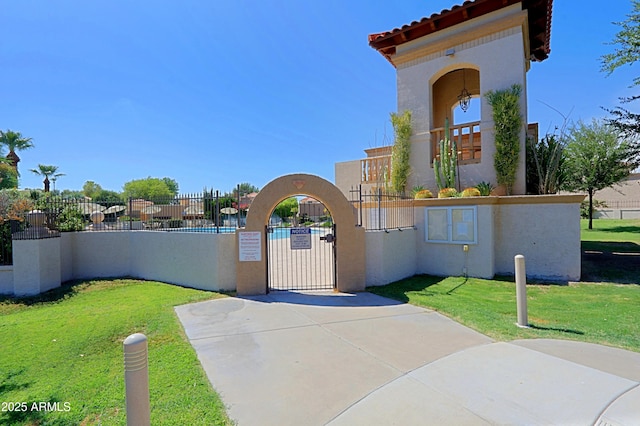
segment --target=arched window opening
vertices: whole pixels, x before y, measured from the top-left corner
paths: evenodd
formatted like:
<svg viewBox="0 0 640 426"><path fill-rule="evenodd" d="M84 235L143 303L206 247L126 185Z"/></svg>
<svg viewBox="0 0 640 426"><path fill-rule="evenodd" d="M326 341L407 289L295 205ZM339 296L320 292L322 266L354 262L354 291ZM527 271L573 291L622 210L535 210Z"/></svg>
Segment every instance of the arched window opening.
<svg viewBox="0 0 640 426"><path fill-rule="evenodd" d="M480 111L481 105L479 81L479 71L469 68L452 70L438 79L433 85L433 111L431 135L431 146L432 162L440 153L439 141L445 138L445 123L448 118L449 130L449 139L455 140L459 165L479 163L481 159ZM470 96L466 111L462 108L460 100L466 96Z"/></svg>

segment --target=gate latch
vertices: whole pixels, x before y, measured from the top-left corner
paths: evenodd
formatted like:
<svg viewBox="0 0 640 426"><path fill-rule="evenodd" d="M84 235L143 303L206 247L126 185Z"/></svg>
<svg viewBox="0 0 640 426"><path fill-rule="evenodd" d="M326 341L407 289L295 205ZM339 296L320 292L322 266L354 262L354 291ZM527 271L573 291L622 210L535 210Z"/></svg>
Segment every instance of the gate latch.
<svg viewBox="0 0 640 426"><path fill-rule="evenodd" d="M320 240L324 240L327 243L331 243L336 241L335 236L332 234L326 234L326 236L320 237Z"/></svg>

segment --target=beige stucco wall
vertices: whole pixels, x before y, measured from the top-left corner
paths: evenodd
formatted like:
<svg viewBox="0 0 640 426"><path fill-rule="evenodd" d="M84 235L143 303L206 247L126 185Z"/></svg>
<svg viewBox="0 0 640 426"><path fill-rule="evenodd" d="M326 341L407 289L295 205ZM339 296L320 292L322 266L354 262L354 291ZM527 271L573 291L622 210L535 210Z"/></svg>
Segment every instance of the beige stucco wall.
<svg viewBox="0 0 640 426"><path fill-rule="evenodd" d="M70 280L103 277L119 277L132 276L137 278L155 280L195 288L214 291L235 289L235 258L236 250L234 234L145 231L102 231L61 233L59 254L60 276L58 283Z"/></svg>
<svg viewBox="0 0 640 426"><path fill-rule="evenodd" d="M581 262L579 204L583 196L574 196L551 195L545 196L488 197L420 200L416 201L415 220L419 235L416 239L417 272L441 276L464 275L464 267L470 277L492 278L495 274L514 274L514 255L519 254L525 255L528 277L561 281L576 281L580 280ZM469 244L469 252L464 252L461 244L452 244L425 242L424 207L467 206L477 205L478 235L477 244Z"/></svg>
<svg viewBox="0 0 640 426"><path fill-rule="evenodd" d="M348 200L350 197L350 190L357 187L361 182L361 160L352 160L354 161L339 162L334 165L335 176L334 180L335 184Z"/></svg>
<svg viewBox="0 0 640 426"><path fill-rule="evenodd" d="M514 255L521 254L525 256L527 275L547 279L566 281L579 281L581 272L580 228L579 215L579 203L568 204L562 203L552 203L548 204L510 204L497 206L496 225L495 273L500 274L514 274Z"/></svg>
<svg viewBox="0 0 640 426"><path fill-rule="evenodd" d="M491 278L495 275L494 262L494 220L493 205L477 205L477 229L478 235L476 244L467 244L469 250L464 253L462 244L454 244L426 242L425 229L425 207L419 207L415 209L415 220L419 235L416 241L417 260L418 264L417 269L418 273L442 276L462 276L466 273L470 276L484 278ZM459 202L458 206L473 206L473 200L467 199L464 204ZM430 206L434 207L452 205L446 202Z"/></svg>
<svg viewBox="0 0 640 426"><path fill-rule="evenodd" d="M26 296L35 295L52 289L59 286L61 281L60 266L60 238L48 238L36 240L13 240L13 294L17 296Z"/></svg>
<svg viewBox="0 0 640 426"><path fill-rule="evenodd" d="M340 190L333 184L316 176L305 174L293 174L280 177L267 184L258 194L254 200L249 211L244 232L262 232L260 261L238 261L236 265L237 287L238 294L245 295L265 294L267 290L267 263L266 242L264 236L265 228L273 210L280 201L295 195L307 195L323 203L330 212L336 226L336 238L337 290L345 292L361 291L365 289L365 240L364 229L356 226L355 216L356 212ZM236 234L239 241L241 231Z"/></svg>
<svg viewBox="0 0 640 426"><path fill-rule="evenodd" d="M417 271L416 239L420 237L417 230L408 228L403 230L373 231L366 232L366 286L373 286L383 285L415 275Z"/></svg>
<svg viewBox="0 0 640 426"><path fill-rule="evenodd" d="M0 294L13 294L13 266L11 265L6 266L2 265L4 266L0 266Z"/></svg>

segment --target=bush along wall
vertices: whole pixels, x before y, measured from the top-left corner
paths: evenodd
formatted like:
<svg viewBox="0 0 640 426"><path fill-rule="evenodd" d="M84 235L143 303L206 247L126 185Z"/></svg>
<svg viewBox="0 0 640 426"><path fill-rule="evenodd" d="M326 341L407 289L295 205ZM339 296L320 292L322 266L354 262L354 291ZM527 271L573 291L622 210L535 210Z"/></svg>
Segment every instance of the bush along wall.
<svg viewBox="0 0 640 426"><path fill-rule="evenodd" d="M520 135L523 123L520 107L520 97L523 89L518 83L507 89L487 92L485 96L493 111L493 118L495 130L495 143L496 151L494 157L494 165L498 185L504 185L507 195L511 195L516 178L520 149Z"/></svg>

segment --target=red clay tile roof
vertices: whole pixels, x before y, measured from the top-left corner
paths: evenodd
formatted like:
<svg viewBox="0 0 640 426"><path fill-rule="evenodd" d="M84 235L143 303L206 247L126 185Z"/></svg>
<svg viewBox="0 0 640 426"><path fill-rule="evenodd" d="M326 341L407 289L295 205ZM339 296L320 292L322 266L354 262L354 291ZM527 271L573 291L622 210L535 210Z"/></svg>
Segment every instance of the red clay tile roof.
<svg viewBox="0 0 640 426"><path fill-rule="evenodd" d="M528 10L528 17L531 60L536 61L542 61L548 57L550 52L550 40L552 9L553 0L477 0L473 1L466 1L461 5L453 6L450 10L445 9L440 12L390 31L369 35L369 44L383 55L393 64L391 57L396 52L396 46L436 32L444 29L515 4L522 3L522 10Z"/></svg>

